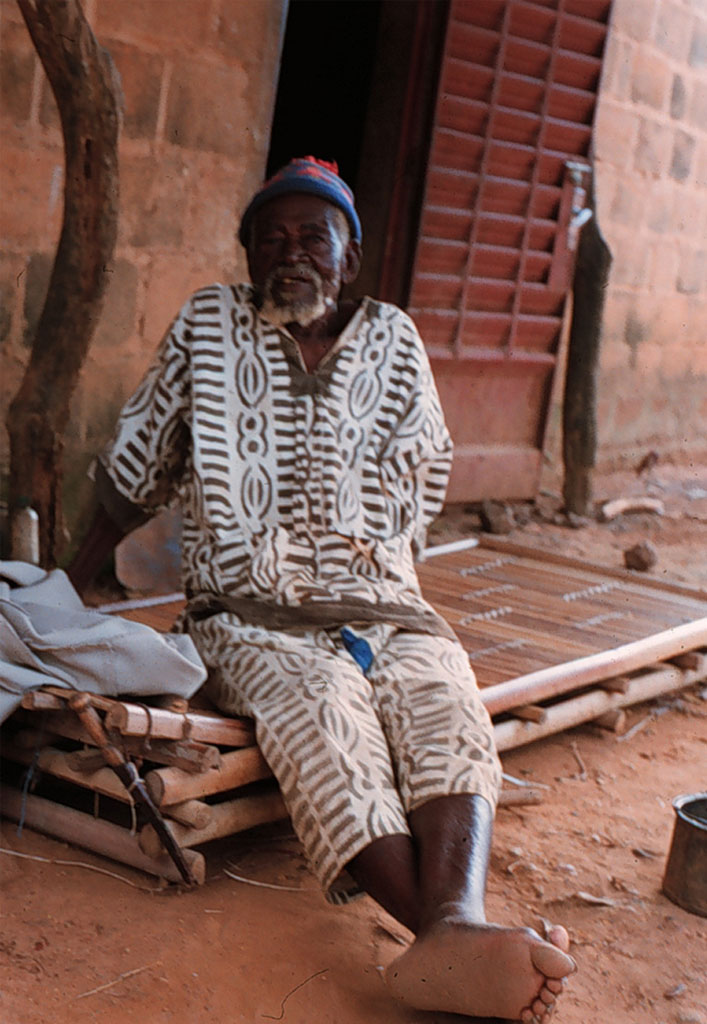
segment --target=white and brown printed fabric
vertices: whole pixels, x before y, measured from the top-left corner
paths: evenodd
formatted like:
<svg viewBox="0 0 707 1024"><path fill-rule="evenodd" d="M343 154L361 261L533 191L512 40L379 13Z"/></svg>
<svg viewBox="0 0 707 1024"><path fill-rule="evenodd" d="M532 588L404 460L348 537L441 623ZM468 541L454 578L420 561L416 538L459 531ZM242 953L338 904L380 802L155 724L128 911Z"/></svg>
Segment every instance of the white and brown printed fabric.
<svg viewBox="0 0 707 1024"><path fill-rule="evenodd" d="M429 737L414 729L416 751L406 751L405 762L435 763L434 785L414 783L419 793L480 792L493 802L500 777L489 726L466 656L447 625L422 598L414 566L429 524L442 507L453 450L425 351L412 320L395 306L365 298L339 339L313 373L307 372L296 342L285 328L274 327L258 314L251 287L214 285L191 296L163 339L152 367L122 413L113 439L101 459L97 479L99 498L116 521L128 528L167 503L177 500L182 512L183 583L189 602L185 625L212 674L211 694L226 712L252 715L310 860L324 885L329 885L354 853L380 834L404 831L406 811L420 801L412 791L399 800L400 767L390 760L388 731L381 731L380 701L372 685L387 662L403 702L407 684L393 671L384 649L405 639L407 670L422 724L420 693L433 680L433 704L454 676L443 727L431 711ZM312 723L330 721L335 735L346 721L347 740L335 737L336 763L308 773L314 754L295 770L284 737L295 710L283 697L282 684L297 703L317 692L322 707L313 711ZM338 630L344 624L366 633L376 656L368 680L341 645ZM349 788L341 769L367 774L372 748L363 736L378 732L376 761L381 763L380 778ZM355 701L372 717L362 724L350 718L349 698L335 711L336 691L352 693L352 672L367 695ZM423 749L434 733L434 754L426 757ZM336 815L344 786L347 808ZM419 665L417 684L410 676L413 662ZM379 796L386 777L390 799ZM261 715L258 692L270 710ZM458 751L453 760L438 744Z"/></svg>

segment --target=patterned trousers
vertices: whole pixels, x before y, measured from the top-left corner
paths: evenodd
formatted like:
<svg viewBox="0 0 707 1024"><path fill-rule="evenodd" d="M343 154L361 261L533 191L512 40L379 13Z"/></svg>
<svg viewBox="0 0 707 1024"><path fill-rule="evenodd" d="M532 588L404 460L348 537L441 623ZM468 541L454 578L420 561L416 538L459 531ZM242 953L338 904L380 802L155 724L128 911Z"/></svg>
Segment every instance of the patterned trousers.
<svg viewBox="0 0 707 1024"><path fill-rule="evenodd" d="M209 670L208 695L223 712L255 719L257 742L279 784L294 827L312 869L327 891L355 855L376 839L393 834L410 834L407 816L412 809L436 797L457 794L481 794L494 808L502 775L488 714L482 703L466 651L450 639L402 631L381 623L353 629L370 644L374 658L366 676L347 652L337 629L302 629L277 632L242 624L235 615L223 613L189 624L189 631Z"/></svg>

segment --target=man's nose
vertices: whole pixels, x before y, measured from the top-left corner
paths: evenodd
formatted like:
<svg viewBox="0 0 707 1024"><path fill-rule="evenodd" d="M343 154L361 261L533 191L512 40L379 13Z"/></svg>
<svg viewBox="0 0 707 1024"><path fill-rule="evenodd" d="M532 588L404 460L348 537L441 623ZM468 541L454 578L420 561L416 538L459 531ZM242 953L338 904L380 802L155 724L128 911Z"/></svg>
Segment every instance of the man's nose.
<svg viewBox="0 0 707 1024"><path fill-rule="evenodd" d="M283 238L281 250L282 257L291 263L295 263L302 258L304 254L304 249L298 236L293 235Z"/></svg>

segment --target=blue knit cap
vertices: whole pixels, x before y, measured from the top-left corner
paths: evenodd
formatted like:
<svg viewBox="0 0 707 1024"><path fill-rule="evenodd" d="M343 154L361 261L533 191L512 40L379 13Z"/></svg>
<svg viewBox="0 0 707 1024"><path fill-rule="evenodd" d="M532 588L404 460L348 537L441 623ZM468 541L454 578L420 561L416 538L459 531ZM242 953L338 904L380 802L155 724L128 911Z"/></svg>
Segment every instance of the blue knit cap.
<svg viewBox="0 0 707 1024"><path fill-rule="evenodd" d="M252 199L243 214L239 231L239 238L242 244L247 247L250 226L254 213L268 201L282 195L294 193L302 193L314 195L326 200L339 208L345 215L350 227L352 240L361 242L361 224L355 209L353 192L339 176L337 164L318 160L312 155L292 160L265 183Z"/></svg>

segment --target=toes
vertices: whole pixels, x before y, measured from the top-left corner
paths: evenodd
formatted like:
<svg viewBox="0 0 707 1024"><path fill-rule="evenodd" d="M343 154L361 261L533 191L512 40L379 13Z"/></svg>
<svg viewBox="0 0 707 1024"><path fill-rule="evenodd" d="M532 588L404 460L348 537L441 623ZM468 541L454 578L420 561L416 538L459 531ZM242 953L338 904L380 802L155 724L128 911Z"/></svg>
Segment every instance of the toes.
<svg viewBox="0 0 707 1024"><path fill-rule="evenodd" d="M576 964L574 960L556 946L548 942L541 942L533 946L531 950L531 959L535 968L548 979L560 979L576 971Z"/></svg>
<svg viewBox="0 0 707 1024"><path fill-rule="evenodd" d="M544 989L548 990L555 995L559 995L563 990L563 980L554 978L546 978L544 984Z"/></svg>
<svg viewBox="0 0 707 1024"><path fill-rule="evenodd" d="M562 951L568 954L570 947L570 939L567 931L562 925L553 925L547 930L546 939Z"/></svg>
<svg viewBox="0 0 707 1024"><path fill-rule="evenodd" d="M539 998L548 1006L552 1006L556 1000L556 996L560 993L553 992L544 985L539 994ZM562 985L561 981L559 985Z"/></svg>
<svg viewBox="0 0 707 1024"><path fill-rule="evenodd" d="M522 1024L546 1024L554 1008L554 1002L549 1004L537 998L530 1007L524 1009L521 1014L521 1020Z"/></svg>

